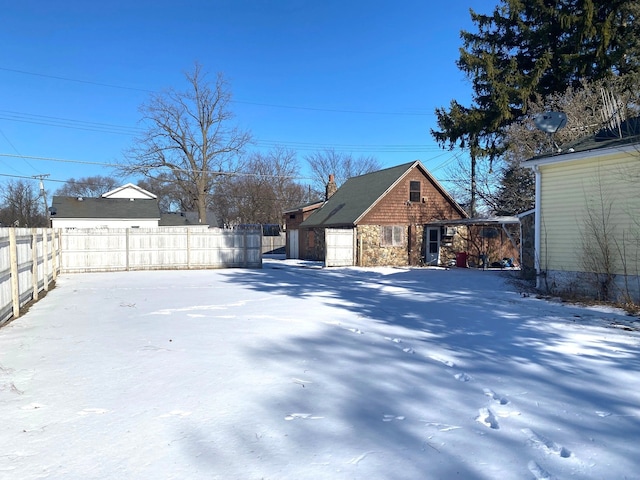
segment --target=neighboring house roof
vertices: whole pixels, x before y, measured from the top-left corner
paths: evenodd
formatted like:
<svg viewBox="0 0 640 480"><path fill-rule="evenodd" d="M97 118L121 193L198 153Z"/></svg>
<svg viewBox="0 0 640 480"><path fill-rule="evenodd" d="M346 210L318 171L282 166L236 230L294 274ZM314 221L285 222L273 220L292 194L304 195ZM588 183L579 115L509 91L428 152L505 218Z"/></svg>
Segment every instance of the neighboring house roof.
<svg viewBox="0 0 640 480"><path fill-rule="evenodd" d="M619 128L605 128L601 130L594 135L589 135L578 140L563 146L560 151L534 157L524 162L523 165L529 167L542 164L555 163L605 155L612 149L619 151L632 150L638 150L638 144L640 144L640 117L635 117L621 122Z"/></svg>
<svg viewBox="0 0 640 480"><path fill-rule="evenodd" d="M200 225L198 224L193 224L187 217L184 213L180 212L169 212L167 213L162 213L159 222L159 226L163 227L184 226L189 226Z"/></svg>
<svg viewBox="0 0 640 480"><path fill-rule="evenodd" d="M108 219L160 219L160 213L157 200L153 199L106 198L93 198L54 196L52 200L51 211L52 218L93 219L99 218Z"/></svg>
<svg viewBox="0 0 640 480"><path fill-rule="evenodd" d="M183 212L182 215L184 215L190 225L208 225L214 227L222 227L222 222L220 221L218 213L216 211L208 210L207 209L205 222L199 223L199 216L198 212Z"/></svg>
<svg viewBox="0 0 640 480"><path fill-rule="evenodd" d="M423 173L434 185L444 197L448 199L461 216L468 217L464 211L418 160L393 167L350 178L327 200L325 204L301 224L302 227L335 226L354 226L368 212L406 175L415 167L420 169Z"/></svg>
<svg viewBox="0 0 640 480"><path fill-rule="evenodd" d="M318 200L310 202L300 205L288 209L283 212L285 214L302 211L303 212L304 212L315 209L320 207L324 202L323 200Z"/></svg>
<svg viewBox="0 0 640 480"><path fill-rule="evenodd" d="M103 194L102 195L103 198L118 198L151 199L155 199L158 197L156 195L138 186L130 183L124 185Z"/></svg>

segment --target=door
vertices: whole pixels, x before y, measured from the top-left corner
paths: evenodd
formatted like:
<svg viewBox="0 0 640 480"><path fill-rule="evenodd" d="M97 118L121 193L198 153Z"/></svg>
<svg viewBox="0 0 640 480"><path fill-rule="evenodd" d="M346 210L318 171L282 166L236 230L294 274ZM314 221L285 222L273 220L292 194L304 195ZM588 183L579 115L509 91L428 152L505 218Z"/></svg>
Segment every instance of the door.
<svg viewBox="0 0 640 480"><path fill-rule="evenodd" d="M325 231L325 267L338 266L354 266L354 262L355 242L354 237L355 229L338 229L327 228Z"/></svg>
<svg viewBox="0 0 640 480"><path fill-rule="evenodd" d="M440 227L426 227L425 232L425 264L430 265L439 265L440 241Z"/></svg>
<svg viewBox="0 0 640 480"><path fill-rule="evenodd" d="M299 231L296 229L292 229L287 231L288 239L288 258L293 259L299 259Z"/></svg>

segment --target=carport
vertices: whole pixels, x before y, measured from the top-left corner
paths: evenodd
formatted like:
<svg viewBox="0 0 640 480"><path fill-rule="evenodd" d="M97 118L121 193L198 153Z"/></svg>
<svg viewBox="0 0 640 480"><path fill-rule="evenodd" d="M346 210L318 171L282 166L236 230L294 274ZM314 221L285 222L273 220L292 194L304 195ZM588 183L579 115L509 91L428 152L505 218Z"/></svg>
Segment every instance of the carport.
<svg viewBox="0 0 640 480"><path fill-rule="evenodd" d="M449 264L454 263L450 258L455 258L455 266L488 268L507 259L513 259L513 264L519 266L521 262L521 240L520 219L515 216L502 216L500 217L436 220L425 224L425 251L422 256L427 264L433 263L434 258L439 259L439 263L446 263L441 260L449 257ZM437 248L437 256L433 255Z"/></svg>

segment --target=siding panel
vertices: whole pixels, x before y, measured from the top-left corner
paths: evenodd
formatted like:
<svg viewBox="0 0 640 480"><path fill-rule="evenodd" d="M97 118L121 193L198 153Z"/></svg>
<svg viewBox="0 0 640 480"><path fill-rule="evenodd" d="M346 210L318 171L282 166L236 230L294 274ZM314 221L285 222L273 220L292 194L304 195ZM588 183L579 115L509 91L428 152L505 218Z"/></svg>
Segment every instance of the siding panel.
<svg viewBox="0 0 640 480"><path fill-rule="evenodd" d="M613 233L611 242L622 251L626 261L633 260L632 273L638 272L638 263L640 235L640 221L636 212L640 212L640 191L637 182L640 177L640 153L634 156L610 155L605 157L565 163L544 165L540 166L541 176L541 236L540 255L541 267L546 270L575 271L585 271L582 263L585 226L590 215L600 219L604 218L603 211L607 212L608 220L604 223ZM616 273L623 273L621 264Z"/></svg>

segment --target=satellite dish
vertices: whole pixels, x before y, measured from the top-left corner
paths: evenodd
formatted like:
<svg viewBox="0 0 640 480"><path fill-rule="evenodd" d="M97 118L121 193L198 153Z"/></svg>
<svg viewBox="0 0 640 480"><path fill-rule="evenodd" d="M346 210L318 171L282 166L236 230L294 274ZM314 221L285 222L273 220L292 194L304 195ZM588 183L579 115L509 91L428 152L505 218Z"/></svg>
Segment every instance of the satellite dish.
<svg viewBox="0 0 640 480"><path fill-rule="evenodd" d="M563 112L547 112L538 114L534 118L534 123L537 128L543 132L550 134L556 133L557 131L565 126L567 122L567 115Z"/></svg>

